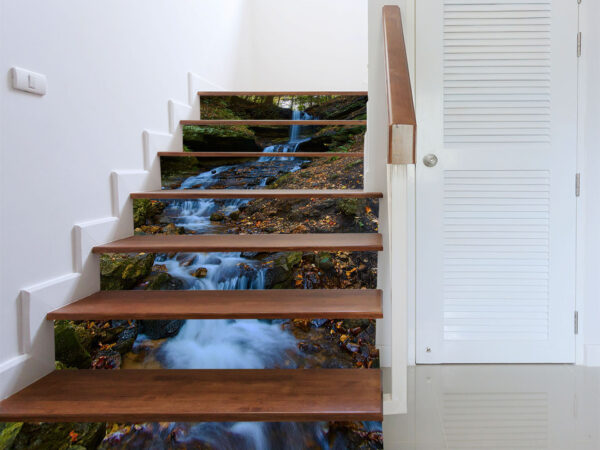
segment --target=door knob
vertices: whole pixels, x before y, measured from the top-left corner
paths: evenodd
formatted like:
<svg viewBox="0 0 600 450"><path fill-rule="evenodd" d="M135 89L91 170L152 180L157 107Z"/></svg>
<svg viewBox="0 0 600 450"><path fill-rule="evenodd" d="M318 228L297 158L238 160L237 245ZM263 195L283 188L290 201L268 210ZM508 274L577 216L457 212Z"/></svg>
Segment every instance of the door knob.
<svg viewBox="0 0 600 450"><path fill-rule="evenodd" d="M436 166L438 162L438 157L434 154L428 154L423 157L423 161L424 165L428 167L432 167Z"/></svg>

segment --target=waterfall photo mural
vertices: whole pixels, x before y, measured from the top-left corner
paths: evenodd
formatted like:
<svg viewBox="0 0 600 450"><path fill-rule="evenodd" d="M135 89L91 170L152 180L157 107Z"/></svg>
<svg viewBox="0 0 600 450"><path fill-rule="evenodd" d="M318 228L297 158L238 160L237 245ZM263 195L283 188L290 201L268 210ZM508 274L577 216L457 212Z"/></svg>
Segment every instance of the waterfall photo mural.
<svg viewBox="0 0 600 450"><path fill-rule="evenodd" d="M272 319L55 321L56 367L63 370L192 369L265 369L352 368L359 371L379 367L379 354L375 344L375 320L369 319ZM176 190L197 189L362 189L365 125L255 125L218 124L183 126L184 148L190 157L161 157L162 189ZM365 251L347 252L314 251L103 254L100 260L102 290L224 290L279 289L284 297L286 289L375 289L377 284L377 253ZM0 445L4 435L12 439L6 448L35 448L36 437L43 436L56 442L56 448L103 448L300 449L383 449L381 422L283 422L279 423L239 422L235 423L51 424L22 424L0 425ZM135 235L173 234L342 233L377 232L378 198L263 198L257 197L177 199L175 193L169 198L162 196L133 199ZM202 97L201 119L360 120L366 119L366 97L344 96L240 97Z"/></svg>

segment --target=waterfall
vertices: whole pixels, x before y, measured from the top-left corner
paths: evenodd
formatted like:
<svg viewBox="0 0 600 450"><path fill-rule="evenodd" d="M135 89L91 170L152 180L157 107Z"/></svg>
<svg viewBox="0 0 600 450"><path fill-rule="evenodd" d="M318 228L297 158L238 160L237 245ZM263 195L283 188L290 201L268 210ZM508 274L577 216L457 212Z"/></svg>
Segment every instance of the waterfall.
<svg viewBox="0 0 600 450"><path fill-rule="evenodd" d="M157 257L154 265L164 265L170 275L184 283L184 290L230 290L253 289L264 289L266 269L262 267L260 262L242 257L240 253L193 253L189 254L180 254L170 257L164 254ZM199 268L207 268L207 275L203 278L197 278L192 274ZM187 264L181 265L182 259L186 259Z"/></svg>
<svg viewBox="0 0 600 450"><path fill-rule="evenodd" d="M291 125L288 142L284 144L273 145L265 148L262 153L295 153L300 143L310 140L310 138L300 138L300 135L303 125ZM294 110L292 114L292 120L296 121L303 120L309 120L313 117L303 111ZM260 157L259 162L275 160L277 158L271 157ZM293 160L293 156L289 158L280 158L280 160ZM291 170L292 171L298 170L299 166Z"/></svg>
<svg viewBox="0 0 600 450"><path fill-rule="evenodd" d="M299 137L302 125L292 125L290 128L290 134L289 143L295 143L299 141ZM298 110L294 110L292 116L292 120L296 121L303 120L310 120L312 117L308 114Z"/></svg>
<svg viewBox="0 0 600 450"><path fill-rule="evenodd" d="M215 175L217 175L231 168L233 166L221 166L206 172L203 172L195 176L187 178L181 185L178 189L187 189L192 188L195 186L200 186L203 188L207 188L211 186L216 183Z"/></svg>
<svg viewBox="0 0 600 450"><path fill-rule="evenodd" d="M168 207L165 211L165 215L173 217L173 222L176 226L185 228L186 230L201 233L209 232L212 225L209 219L212 213L219 210L226 214L238 210L240 206L249 202L249 199L229 199L224 201L219 205L212 199L196 199L192 200L176 200L169 202ZM267 179L265 177L265 185Z"/></svg>

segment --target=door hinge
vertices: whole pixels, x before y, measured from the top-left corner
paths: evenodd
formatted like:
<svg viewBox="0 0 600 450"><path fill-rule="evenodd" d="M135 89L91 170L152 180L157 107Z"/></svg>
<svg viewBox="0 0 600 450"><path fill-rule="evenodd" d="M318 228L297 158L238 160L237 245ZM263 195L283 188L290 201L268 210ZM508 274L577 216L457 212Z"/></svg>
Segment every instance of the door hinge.
<svg viewBox="0 0 600 450"><path fill-rule="evenodd" d="M578 311L575 311L574 314L574 334L577 335L579 330L579 326Z"/></svg>
<svg viewBox="0 0 600 450"><path fill-rule="evenodd" d="M579 197L581 192L581 178L580 173L576 173L575 182L575 191L576 197Z"/></svg>
<svg viewBox="0 0 600 450"><path fill-rule="evenodd" d="M577 57L579 57L581 56L582 48L582 32L578 32L577 37Z"/></svg>

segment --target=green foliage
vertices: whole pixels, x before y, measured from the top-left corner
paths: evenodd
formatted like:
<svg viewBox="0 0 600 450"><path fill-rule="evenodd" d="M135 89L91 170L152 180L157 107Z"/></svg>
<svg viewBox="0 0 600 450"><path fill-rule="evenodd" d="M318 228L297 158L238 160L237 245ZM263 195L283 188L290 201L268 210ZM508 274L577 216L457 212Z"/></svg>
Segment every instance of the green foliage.
<svg viewBox="0 0 600 450"><path fill-rule="evenodd" d="M253 103L275 105L278 107L298 110L303 111L308 108L327 103L337 96L313 95L297 95L295 96L241 96L241 98Z"/></svg>
<svg viewBox="0 0 600 450"><path fill-rule="evenodd" d="M163 179L171 176L178 175L194 174L200 171L200 165L197 157L161 157L161 175ZM186 146L183 151L191 151Z"/></svg>
<svg viewBox="0 0 600 450"><path fill-rule="evenodd" d="M213 126L203 125L202 126L196 125L185 125L183 128L183 138L184 142L197 141L203 142L204 136L227 137L232 137L253 138L255 135L253 131L248 127L244 125L217 125Z"/></svg>
<svg viewBox="0 0 600 450"><path fill-rule="evenodd" d="M241 119L229 108L229 103L224 97L203 97L201 100L201 105L200 109L201 113L201 118L204 120L214 120L218 119L227 120L237 120Z"/></svg>

